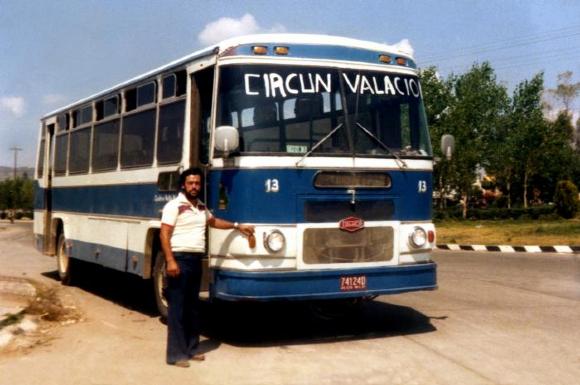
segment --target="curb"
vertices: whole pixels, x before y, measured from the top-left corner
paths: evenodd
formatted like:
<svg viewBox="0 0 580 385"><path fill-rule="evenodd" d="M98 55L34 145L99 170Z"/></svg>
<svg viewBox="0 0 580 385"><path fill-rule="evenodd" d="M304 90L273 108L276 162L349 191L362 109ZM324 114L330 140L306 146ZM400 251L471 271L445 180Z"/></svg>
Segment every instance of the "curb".
<svg viewBox="0 0 580 385"><path fill-rule="evenodd" d="M36 294L36 290L34 286L29 282L25 279L16 277L12 277L4 276L0 275L0 294L10 294L25 297L32 297Z"/></svg>
<svg viewBox="0 0 580 385"><path fill-rule="evenodd" d="M533 253L550 253L573 254L580 254L580 246L567 246L563 245L545 246L528 245L522 246L496 245L471 245L449 244L437 244L436 248L441 250L464 251L484 251L510 253L520 252Z"/></svg>
<svg viewBox="0 0 580 385"><path fill-rule="evenodd" d="M22 278L5 276L0 275L0 352L13 341L17 340L18 336L35 331L38 327L37 323L29 316L24 313L27 306L27 300L36 295L36 289L30 282Z"/></svg>

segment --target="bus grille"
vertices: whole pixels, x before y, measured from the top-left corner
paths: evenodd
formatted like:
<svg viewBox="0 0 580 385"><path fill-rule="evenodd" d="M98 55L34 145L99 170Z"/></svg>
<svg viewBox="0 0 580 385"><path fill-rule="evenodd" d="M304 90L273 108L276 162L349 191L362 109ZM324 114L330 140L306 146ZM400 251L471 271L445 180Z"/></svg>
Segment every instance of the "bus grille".
<svg viewBox="0 0 580 385"><path fill-rule="evenodd" d="M393 257L393 227L368 227L352 233L335 228L311 228L305 230L303 238L303 261L307 264L359 263L364 262L382 262L391 260Z"/></svg>

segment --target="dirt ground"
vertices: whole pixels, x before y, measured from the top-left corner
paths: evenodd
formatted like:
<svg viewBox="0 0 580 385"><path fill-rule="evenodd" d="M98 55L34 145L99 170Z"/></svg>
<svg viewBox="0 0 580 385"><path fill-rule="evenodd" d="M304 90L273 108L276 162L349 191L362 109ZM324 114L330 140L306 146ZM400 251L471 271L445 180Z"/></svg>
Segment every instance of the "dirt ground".
<svg viewBox="0 0 580 385"><path fill-rule="evenodd" d="M202 348L208 359L185 370L164 364L166 327L154 313L147 284L138 278L95 267L84 270L81 286L60 288L58 296L66 304L73 304L82 315L78 323L55 323L33 347L0 354L0 385L157 384L346 384L527 384L577 384L580 377L580 335L577 325L580 314L580 258L576 256L514 254L507 257L497 253L440 252L435 256L439 266L439 290L432 292L420 292L381 297L362 307L358 313L341 321L326 321L316 318L303 306L293 303L210 305L204 307ZM19 223L8 230L0 230L0 265L5 276L30 278L43 285L58 287L54 259L40 254L33 249L29 223Z"/></svg>

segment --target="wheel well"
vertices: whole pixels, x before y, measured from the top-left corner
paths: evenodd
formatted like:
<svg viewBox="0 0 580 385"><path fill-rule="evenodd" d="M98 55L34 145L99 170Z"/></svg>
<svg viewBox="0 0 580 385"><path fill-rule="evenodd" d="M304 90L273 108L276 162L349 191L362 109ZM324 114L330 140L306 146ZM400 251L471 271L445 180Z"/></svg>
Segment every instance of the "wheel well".
<svg viewBox="0 0 580 385"><path fill-rule="evenodd" d="M58 218L57 218L52 221L51 226L50 238L49 249L49 253L52 255L56 255L56 251L58 239L59 239L60 235L64 233L64 227L62 219Z"/></svg>
<svg viewBox="0 0 580 385"><path fill-rule="evenodd" d="M159 236L160 230L159 228L152 228L148 230L146 238L145 251L144 263L143 268L143 278L148 279L152 277L152 273L155 262L155 258L157 254L161 247L160 240Z"/></svg>

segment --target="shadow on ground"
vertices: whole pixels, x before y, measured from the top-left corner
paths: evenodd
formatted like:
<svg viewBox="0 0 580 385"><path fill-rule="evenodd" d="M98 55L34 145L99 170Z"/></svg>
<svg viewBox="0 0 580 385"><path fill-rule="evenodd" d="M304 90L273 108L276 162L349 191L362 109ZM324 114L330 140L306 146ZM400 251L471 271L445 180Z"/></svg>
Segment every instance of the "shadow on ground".
<svg viewBox="0 0 580 385"><path fill-rule="evenodd" d="M101 297L127 309L139 312L152 317L158 316L153 297L153 289L151 280L145 280L138 276L121 272L96 265L76 260L72 285L92 294ZM59 282L58 271L44 272L44 276Z"/></svg>
<svg viewBox="0 0 580 385"><path fill-rule="evenodd" d="M394 305L374 300L354 308L346 315L330 319L320 318L307 303L295 302L249 303L221 303L205 305L212 308L204 313L204 333L208 338L238 346L270 346L293 345L379 338L403 335L408 335L432 332L436 330L429 317L410 307Z"/></svg>
<svg viewBox="0 0 580 385"><path fill-rule="evenodd" d="M215 343L226 343L238 346L273 346L318 343L379 338L426 333L436 330L428 316L410 307L396 305L374 300L352 308L346 315L330 319L322 318L318 312L313 310L312 303L298 302L240 302L234 303L218 301L212 303L202 302L202 312L203 335ZM92 294L113 302L121 306L153 317L157 316L153 299L153 289L150 281L131 275L89 264L82 264L75 281L75 286ZM58 273L48 271L45 276L58 280ZM384 300L389 297L379 297Z"/></svg>

